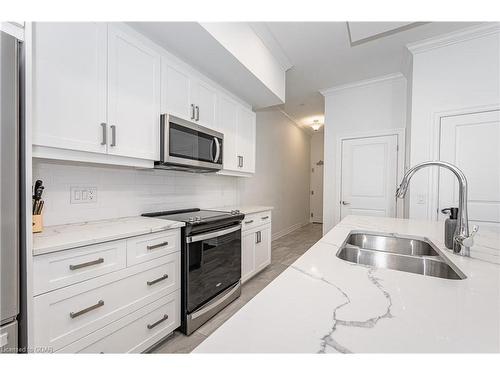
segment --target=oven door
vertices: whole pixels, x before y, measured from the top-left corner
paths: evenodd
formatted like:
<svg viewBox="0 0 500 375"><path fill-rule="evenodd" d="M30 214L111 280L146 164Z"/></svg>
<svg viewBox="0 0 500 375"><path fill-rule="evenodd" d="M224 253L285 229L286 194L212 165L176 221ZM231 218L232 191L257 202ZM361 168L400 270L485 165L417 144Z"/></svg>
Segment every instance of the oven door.
<svg viewBox="0 0 500 375"><path fill-rule="evenodd" d="M171 165L178 166L186 166L196 168L218 170L222 168L223 134L168 114L161 115L161 162Z"/></svg>
<svg viewBox="0 0 500 375"><path fill-rule="evenodd" d="M197 309L212 298L240 280L241 276L241 225L228 227L219 229L217 231L199 234L195 234L186 238L187 264L188 268L187 281L187 312L190 313Z"/></svg>

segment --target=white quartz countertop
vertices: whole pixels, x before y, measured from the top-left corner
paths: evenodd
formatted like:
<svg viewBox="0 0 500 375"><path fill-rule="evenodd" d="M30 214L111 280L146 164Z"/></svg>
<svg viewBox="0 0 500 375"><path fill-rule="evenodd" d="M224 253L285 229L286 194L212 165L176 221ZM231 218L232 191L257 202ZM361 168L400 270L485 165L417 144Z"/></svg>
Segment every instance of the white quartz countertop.
<svg viewBox="0 0 500 375"><path fill-rule="evenodd" d="M349 216L329 232L307 252L196 348L194 352L258 352L262 353L291 352L322 353L381 352L500 352L500 265L496 263L500 250L499 233L479 232L476 241L480 244L471 249L472 258L457 256L443 246L443 224L438 222L355 216ZM451 280L386 269L363 266L344 261L336 257L337 251L352 229L427 237L468 277L463 280ZM474 258L487 254L486 261Z"/></svg>
<svg viewBox="0 0 500 375"><path fill-rule="evenodd" d="M227 211L229 212L233 210L238 210L242 213L248 215L255 213L263 212L266 211L270 211L274 209L274 207L270 206L259 206L243 205L241 206L236 205L232 206L227 206L212 208L210 209L222 211Z"/></svg>
<svg viewBox="0 0 500 375"><path fill-rule="evenodd" d="M138 216L86 222L72 224L52 226L48 226L44 228L43 232L34 234L33 239L33 255L38 255L98 243L130 237L157 232L169 229L183 227L185 224L181 222Z"/></svg>

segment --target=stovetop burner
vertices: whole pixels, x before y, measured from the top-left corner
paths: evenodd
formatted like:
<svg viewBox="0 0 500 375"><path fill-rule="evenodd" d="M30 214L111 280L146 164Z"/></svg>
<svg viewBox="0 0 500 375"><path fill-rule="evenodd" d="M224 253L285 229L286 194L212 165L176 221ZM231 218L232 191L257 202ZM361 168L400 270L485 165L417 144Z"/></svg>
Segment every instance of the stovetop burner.
<svg viewBox="0 0 500 375"><path fill-rule="evenodd" d="M179 221L184 222L188 224L197 224L217 221L240 216L242 220L244 216L239 210L235 210L228 212L224 211L206 210L202 210L198 208L194 208L182 210L168 211L149 213L143 214L142 216L159 218L160 219L165 219L175 221Z"/></svg>

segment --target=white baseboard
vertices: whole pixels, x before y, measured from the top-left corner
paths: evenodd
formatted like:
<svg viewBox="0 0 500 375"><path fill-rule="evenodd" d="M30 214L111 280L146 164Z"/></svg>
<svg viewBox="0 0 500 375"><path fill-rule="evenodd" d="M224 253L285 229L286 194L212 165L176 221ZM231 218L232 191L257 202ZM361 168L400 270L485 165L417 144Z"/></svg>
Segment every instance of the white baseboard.
<svg viewBox="0 0 500 375"><path fill-rule="evenodd" d="M302 222L304 223L297 223L293 225L278 232L272 234L272 241L274 241L298 229L308 224L307 222Z"/></svg>

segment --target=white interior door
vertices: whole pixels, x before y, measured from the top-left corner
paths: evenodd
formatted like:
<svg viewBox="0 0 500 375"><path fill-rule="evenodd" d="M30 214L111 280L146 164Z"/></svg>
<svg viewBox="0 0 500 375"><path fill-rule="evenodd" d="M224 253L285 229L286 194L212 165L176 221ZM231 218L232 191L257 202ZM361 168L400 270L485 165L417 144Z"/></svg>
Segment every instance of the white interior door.
<svg viewBox="0 0 500 375"><path fill-rule="evenodd" d="M341 190L340 215L341 219L350 214L360 215L396 217L396 204L395 193L397 185L398 151L398 135L381 136L349 139L342 140L341 181Z"/></svg>
<svg viewBox="0 0 500 375"><path fill-rule="evenodd" d="M468 181L468 209L469 219L482 227L491 227L500 229L500 110L454 116L441 118L440 160L449 162L457 166L464 172ZM439 210L450 206L458 207L458 182L451 172L441 168L439 178L439 197L438 206ZM440 217L445 218L440 212Z"/></svg>

